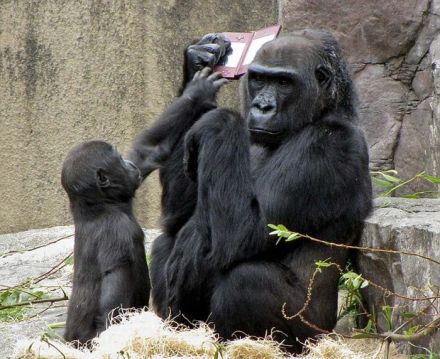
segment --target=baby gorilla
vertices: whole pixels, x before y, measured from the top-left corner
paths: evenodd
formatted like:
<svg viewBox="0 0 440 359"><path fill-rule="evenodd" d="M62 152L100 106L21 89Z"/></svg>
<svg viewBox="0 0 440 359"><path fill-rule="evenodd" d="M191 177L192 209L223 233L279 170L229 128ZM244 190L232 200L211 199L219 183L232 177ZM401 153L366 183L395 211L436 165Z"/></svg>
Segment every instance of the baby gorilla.
<svg viewBox="0 0 440 359"><path fill-rule="evenodd" d="M62 172L62 184L68 195L75 226L74 263L73 288L69 303L65 335L65 339L83 344L104 330L110 313L116 308L144 307L148 305L150 289L150 284L144 244L144 234L133 213L132 202L135 192L142 180L139 169L131 162L123 159L112 145L101 141L92 141L83 143L73 148L64 161Z"/></svg>

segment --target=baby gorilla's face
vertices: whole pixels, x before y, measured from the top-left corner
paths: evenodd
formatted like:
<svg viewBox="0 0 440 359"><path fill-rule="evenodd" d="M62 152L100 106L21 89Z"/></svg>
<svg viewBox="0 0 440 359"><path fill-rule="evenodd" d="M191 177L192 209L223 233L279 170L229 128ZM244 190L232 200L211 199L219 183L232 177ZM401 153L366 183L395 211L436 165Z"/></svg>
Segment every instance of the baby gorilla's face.
<svg viewBox="0 0 440 359"><path fill-rule="evenodd" d="M125 159L121 157L123 164L124 167L128 177L130 178L132 183L136 190L138 188L142 181L141 173L138 167L131 161L127 159Z"/></svg>

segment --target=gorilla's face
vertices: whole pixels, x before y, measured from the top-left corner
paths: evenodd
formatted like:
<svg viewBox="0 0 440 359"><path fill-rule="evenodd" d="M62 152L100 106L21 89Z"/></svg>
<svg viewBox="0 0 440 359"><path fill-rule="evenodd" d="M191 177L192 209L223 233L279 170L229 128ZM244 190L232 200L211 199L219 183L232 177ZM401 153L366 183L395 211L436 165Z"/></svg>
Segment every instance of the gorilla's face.
<svg viewBox="0 0 440 359"><path fill-rule="evenodd" d="M332 73L320 56L319 49L315 42L301 36L290 36L277 39L266 44L259 50L244 79L245 103L244 110L252 140L257 143L278 144L290 134L313 122L323 111L327 97L326 93L332 83Z"/></svg>

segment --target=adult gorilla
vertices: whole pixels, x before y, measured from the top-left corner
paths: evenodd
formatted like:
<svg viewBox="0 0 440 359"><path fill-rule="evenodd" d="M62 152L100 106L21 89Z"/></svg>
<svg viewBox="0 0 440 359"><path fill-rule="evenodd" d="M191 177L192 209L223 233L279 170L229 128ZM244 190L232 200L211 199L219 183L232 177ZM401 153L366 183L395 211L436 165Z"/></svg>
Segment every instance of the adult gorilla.
<svg viewBox="0 0 440 359"><path fill-rule="evenodd" d="M162 317L181 315L190 320L209 320L222 338L230 338L237 331L261 337L275 328L276 338L291 346L289 350L298 352L302 348L298 342L334 327L336 321L338 272L335 268L328 268L315 279L311 299L301 317L290 320L283 318L282 307L286 302L286 312L292 314L298 312L306 301L308 283L316 267L315 261L328 259L344 267L348 251L314 243L306 239L277 243L277 239L268 234L268 223L282 223L292 230L331 242L353 244L361 233L364 220L371 208L371 185L368 169L368 152L363 133L359 126L353 84L335 39L327 32L307 30L282 36L264 45L257 54L241 84L244 119L232 111L221 109L209 110L215 107L215 94L221 83L216 75L207 76L204 71L188 84L182 95L154 126L142 133L136 143L159 153L160 176L163 187L162 208L164 234L154 241L151 271L153 301L156 309ZM206 59L216 61L226 48L223 39L210 35L186 51L186 78L191 78L195 68Z"/></svg>

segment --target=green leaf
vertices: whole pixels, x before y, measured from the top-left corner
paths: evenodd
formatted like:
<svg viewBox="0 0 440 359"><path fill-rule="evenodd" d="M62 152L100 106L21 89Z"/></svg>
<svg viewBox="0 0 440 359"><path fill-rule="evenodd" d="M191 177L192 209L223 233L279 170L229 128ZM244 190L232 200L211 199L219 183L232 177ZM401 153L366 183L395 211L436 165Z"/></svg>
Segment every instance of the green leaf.
<svg viewBox="0 0 440 359"><path fill-rule="evenodd" d="M425 173L424 175L423 173L422 178L434 184L440 184L440 178L430 175L426 174Z"/></svg>
<svg viewBox="0 0 440 359"><path fill-rule="evenodd" d="M268 224L267 226L272 229L278 230L278 227L276 225L272 224Z"/></svg>
<svg viewBox="0 0 440 359"><path fill-rule="evenodd" d="M352 280L354 281L352 281L354 289L359 289L361 282L359 278L359 277L356 278Z"/></svg>
<svg viewBox="0 0 440 359"><path fill-rule="evenodd" d="M411 194L407 194L400 196L403 198L412 199L416 199L420 197L421 196L417 193L413 193Z"/></svg>
<svg viewBox="0 0 440 359"><path fill-rule="evenodd" d="M387 329L388 331L392 331L393 329L393 319L392 321L393 308L388 305L384 305L386 306L382 306L383 315L384 315L387 325Z"/></svg>
<svg viewBox="0 0 440 359"><path fill-rule="evenodd" d="M66 323L67 322L57 322L55 323L51 323L46 326L50 329L57 329L64 328Z"/></svg>
<svg viewBox="0 0 440 359"><path fill-rule="evenodd" d="M417 316L417 313L411 312L404 312L400 313L400 316L405 319L411 319Z"/></svg>
<svg viewBox="0 0 440 359"><path fill-rule="evenodd" d="M28 309L23 306L19 306L21 307L14 307L6 309L1 310L0 313L0 322L14 322L19 321L25 319L25 315L27 310Z"/></svg>
<svg viewBox="0 0 440 359"><path fill-rule="evenodd" d="M360 333L356 334L351 338L356 339L362 339L375 338L374 334L366 333Z"/></svg>
<svg viewBox="0 0 440 359"><path fill-rule="evenodd" d="M301 235L295 232L293 232L287 237L286 242L288 242L293 241L298 239L301 238Z"/></svg>
<svg viewBox="0 0 440 359"><path fill-rule="evenodd" d="M381 187L387 188L391 188L394 187L394 184L385 180L380 179L376 177L371 177L371 179L374 185Z"/></svg>
<svg viewBox="0 0 440 359"><path fill-rule="evenodd" d="M375 327L374 323L370 318L367 323L367 324L363 330L368 333L373 333L375 328Z"/></svg>
<svg viewBox="0 0 440 359"><path fill-rule="evenodd" d="M315 264L318 268L325 268L329 267L333 265L333 263L329 262L327 261L329 260L325 260L323 261L316 261Z"/></svg>
<svg viewBox="0 0 440 359"><path fill-rule="evenodd" d="M74 256L72 255L73 256L69 256L64 262L65 265L73 265L74 263Z"/></svg>
<svg viewBox="0 0 440 359"><path fill-rule="evenodd" d="M402 180L398 178L387 174L383 172L381 174L384 178L386 181L397 184L404 182Z"/></svg>
<svg viewBox="0 0 440 359"><path fill-rule="evenodd" d="M278 230L284 232L290 232L284 225L280 224L277 226L277 228Z"/></svg>
<svg viewBox="0 0 440 359"><path fill-rule="evenodd" d="M370 171L371 174L374 175L380 175L385 173L386 174L390 174L394 176L396 176L398 173L399 172L393 169L389 169L391 170L374 171Z"/></svg>
<svg viewBox="0 0 440 359"><path fill-rule="evenodd" d="M416 333L420 327L419 325L415 325L415 326L409 328L408 330L404 331L404 334L409 337L410 337Z"/></svg>
<svg viewBox="0 0 440 359"><path fill-rule="evenodd" d="M368 286L369 285L369 281L364 279L361 286L360 287L360 288L364 288Z"/></svg>

